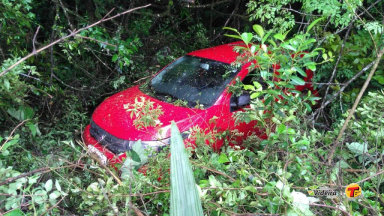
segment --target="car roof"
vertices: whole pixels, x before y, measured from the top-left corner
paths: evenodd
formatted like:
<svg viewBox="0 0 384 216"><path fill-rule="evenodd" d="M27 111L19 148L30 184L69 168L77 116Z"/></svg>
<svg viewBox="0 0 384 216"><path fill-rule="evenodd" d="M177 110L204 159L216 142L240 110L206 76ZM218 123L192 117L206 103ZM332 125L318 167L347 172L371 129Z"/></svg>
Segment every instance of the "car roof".
<svg viewBox="0 0 384 216"><path fill-rule="evenodd" d="M240 41L237 42L235 42L227 44L217 46L199 50L194 51L187 54L188 55L205 58L214 60L230 64L230 63L234 62L239 54L232 49L236 46L243 45L244 47L244 43Z"/></svg>

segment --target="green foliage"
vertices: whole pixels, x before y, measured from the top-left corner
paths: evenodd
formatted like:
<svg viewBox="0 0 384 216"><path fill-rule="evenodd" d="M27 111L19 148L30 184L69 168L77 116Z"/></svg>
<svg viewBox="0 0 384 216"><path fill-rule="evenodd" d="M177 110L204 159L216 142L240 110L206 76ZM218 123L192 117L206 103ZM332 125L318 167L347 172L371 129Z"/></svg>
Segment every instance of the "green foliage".
<svg viewBox="0 0 384 216"><path fill-rule="evenodd" d="M143 97L138 98L135 98L135 103L133 104L125 104L124 107L130 115L131 119L133 119L133 122L136 128L141 129L141 128L152 127L161 126L162 123L158 120L159 118L163 113L162 107L159 105L155 106L153 101L147 100Z"/></svg>
<svg viewBox="0 0 384 216"><path fill-rule="evenodd" d="M16 109L20 106L25 104L24 98L27 96L27 91L34 87L26 83L20 79L20 74L25 74L38 75L40 74L36 71L36 67L27 65L25 63L21 63L5 75L0 77L0 109L6 110L11 109ZM5 60L1 66L1 72L7 68L19 60L19 57L14 59L9 59ZM0 115L0 121L5 117Z"/></svg>
<svg viewBox="0 0 384 216"><path fill-rule="evenodd" d="M252 0L247 3L247 10L250 15L250 21L257 21L270 25L275 30L283 32L293 28L295 25L295 15L308 14L308 19L302 19L307 21L311 19L311 14L318 14L324 17L329 17L329 22L335 26L333 27L345 27L353 20L356 9L360 6L362 6L362 1L358 0L344 2L344 3L334 0L319 1L311 0L304 0L300 1L296 0L284 0L280 1L272 0L264 0L260 1ZM292 4L300 5L292 10ZM296 3L300 2L300 4Z"/></svg>
<svg viewBox="0 0 384 216"><path fill-rule="evenodd" d="M0 198L2 201L0 204L0 208L6 210L10 210L19 208L23 203L29 203L31 208L36 214L40 214L44 213L49 205L54 205L58 200L60 198L69 195L63 191L60 185L60 182L56 180L54 185L54 182L51 178L44 182L39 182L38 179L40 178L39 173L31 176L20 178L13 182L8 185L0 186L0 191L1 193ZM0 160L0 181L3 181L9 178L15 177L20 175L21 173L16 171L11 167L6 167Z"/></svg>
<svg viewBox="0 0 384 216"><path fill-rule="evenodd" d="M0 0L0 11L3 11L0 15L0 31L2 36L0 39L0 43L6 45L6 47L10 49L10 53L6 55L8 56L21 54L25 54L25 50L24 41L28 33L32 30L32 26L36 21L36 16L33 12L33 5L31 0L18 0L14 1L4 0ZM5 50L1 50L3 57Z"/></svg>
<svg viewBox="0 0 384 216"><path fill-rule="evenodd" d="M125 154L127 154L127 158L125 159L123 164L121 168L120 167L121 173L121 178L123 179L132 180L130 178L134 169L136 169L136 170L148 162L148 153L143 147L141 141L137 141L132 147L132 150L131 150Z"/></svg>
<svg viewBox="0 0 384 216"><path fill-rule="evenodd" d="M171 128L171 195L171 201L170 215L176 216L179 215L187 215L185 216L194 215L203 215L203 211L201 205L199 194L197 190L194 178L189 160L187 155L185 151L184 143L180 133L175 123L173 121Z"/></svg>
<svg viewBox="0 0 384 216"><path fill-rule="evenodd" d="M311 111L311 105L314 105L318 98L311 95L310 90L307 95L296 90L298 86L305 87L306 82L302 78L307 76L305 70L307 68L315 72L317 63L312 60L313 57L318 55L321 49L316 49L309 51L316 40L309 37L309 33L303 34L297 34L292 38L286 39L287 32L283 34L279 33L273 34L270 31L265 34L261 26L255 24L254 28L256 35L249 33L244 33L240 34L237 30L234 30L244 42L247 46L237 46L236 50L241 54L238 60L241 64L250 62L249 70L251 70L254 77L253 85L245 85L243 89L249 91L252 100L251 109L247 109L247 113L237 113L238 117L249 120L257 120L260 125L265 129L268 136L276 125L280 125L282 120L288 121L294 117L293 112L297 111L302 112L306 112ZM257 46L256 41L262 42ZM324 62L332 60L327 58ZM263 44L267 41L270 45ZM251 40L256 42L250 44ZM300 107L301 109L295 110Z"/></svg>

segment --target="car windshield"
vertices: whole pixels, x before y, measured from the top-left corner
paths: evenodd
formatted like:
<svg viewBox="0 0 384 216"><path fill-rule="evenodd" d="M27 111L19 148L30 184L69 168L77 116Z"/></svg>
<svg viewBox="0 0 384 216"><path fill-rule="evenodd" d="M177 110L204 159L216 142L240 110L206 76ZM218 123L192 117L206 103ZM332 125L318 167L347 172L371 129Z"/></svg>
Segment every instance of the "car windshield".
<svg viewBox="0 0 384 216"><path fill-rule="evenodd" d="M205 107L208 107L213 105L225 88L237 73L238 69L229 64L199 57L189 56L185 56L180 58L165 68L156 76L150 81L149 85L153 96L161 100L168 102L177 100L186 101L185 105L192 107L197 105Z"/></svg>

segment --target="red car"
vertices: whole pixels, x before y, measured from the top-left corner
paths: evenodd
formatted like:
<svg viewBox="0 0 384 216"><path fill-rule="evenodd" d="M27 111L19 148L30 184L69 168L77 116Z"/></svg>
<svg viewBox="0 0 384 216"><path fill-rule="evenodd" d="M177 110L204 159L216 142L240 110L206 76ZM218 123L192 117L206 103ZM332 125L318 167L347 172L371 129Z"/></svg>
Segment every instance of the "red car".
<svg viewBox="0 0 384 216"><path fill-rule="evenodd" d="M247 65L237 68L230 64L236 60L238 54L233 49L235 45L241 45L237 42L205 49L194 51L176 60L164 68L145 85L132 87L114 95L108 98L99 105L93 113L91 123L85 128L83 137L88 148L97 155L102 162L112 164L121 162L125 156L125 152L130 150L135 142L140 141L145 148L152 148L158 150L169 144L171 121L175 121L186 140L189 134L183 132L189 131L196 126L206 133L213 132L235 131L240 135L234 143L241 144L242 139L251 134L255 134L262 138L266 138L261 129L257 128L255 122L235 124L233 114L249 104L250 98L248 94L244 94L239 97L232 96L227 86L235 81L238 76L244 83L249 82ZM154 126L138 128L134 125L135 116L131 117L125 106L135 103L135 100L143 100L153 102L154 107L161 107L163 112L158 119L159 126ZM212 147L217 151L223 144L223 140L216 140ZM308 76L303 80L308 81L314 76L310 70L306 70ZM179 101L183 106L176 106L174 101ZM299 90L312 87L303 85Z"/></svg>

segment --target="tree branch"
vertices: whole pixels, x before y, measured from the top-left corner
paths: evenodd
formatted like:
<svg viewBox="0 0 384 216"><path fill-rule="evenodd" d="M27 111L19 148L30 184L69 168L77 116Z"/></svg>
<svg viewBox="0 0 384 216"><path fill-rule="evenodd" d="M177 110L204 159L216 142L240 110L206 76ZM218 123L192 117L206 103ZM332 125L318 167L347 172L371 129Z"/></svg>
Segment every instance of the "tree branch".
<svg viewBox="0 0 384 216"><path fill-rule="evenodd" d="M230 2L230 0L222 0L224 1L220 1L209 4L199 5L193 5L187 4L186 7L189 8L204 8L213 7L217 5L225 3Z"/></svg>
<svg viewBox="0 0 384 216"><path fill-rule="evenodd" d="M347 127L349 122L355 111L365 91L369 84L371 79L373 76L375 72L384 53L384 46L377 55L375 62L375 63L368 76L355 101L352 108L349 113L349 114L342 127L334 143L330 152L328 160L328 164L331 165L335 151L340 144L340 142L339 142L343 135Z"/></svg>
<svg viewBox="0 0 384 216"><path fill-rule="evenodd" d="M330 78L328 82L331 83L333 80L336 74L337 68L341 59L342 58L345 45L348 38L354 22L351 22L348 29L346 33L342 44L341 45L340 52L339 50L339 55L335 64ZM324 99L327 95L329 91L330 86L328 85L325 92L324 97ZM322 103L322 107L324 106L325 100Z"/></svg>
<svg viewBox="0 0 384 216"><path fill-rule="evenodd" d="M323 109L333 101L339 95L355 80L370 68L372 67L372 66L375 62L375 60L373 61L364 67L361 71L354 75L351 79L344 83L339 85L343 85L343 86L337 93L333 94L331 98L325 102L322 106L313 113L311 118L312 122L314 118L319 112L319 111Z"/></svg>
<svg viewBox="0 0 384 216"><path fill-rule="evenodd" d="M39 53L67 39L76 35L85 30L93 27L107 21L111 20L128 13L132 12L136 10L142 9L150 6L152 4L148 4L146 5L127 10L121 13L119 13L111 17L107 18L105 17L98 21L92 24L74 31L70 31L70 34L59 39L39 49L34 52L31 53L17 61L17 62L6 69L0 73L0 77L4 75L11 70L17 66L31 57L38 54Z"/></svg>

